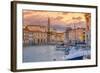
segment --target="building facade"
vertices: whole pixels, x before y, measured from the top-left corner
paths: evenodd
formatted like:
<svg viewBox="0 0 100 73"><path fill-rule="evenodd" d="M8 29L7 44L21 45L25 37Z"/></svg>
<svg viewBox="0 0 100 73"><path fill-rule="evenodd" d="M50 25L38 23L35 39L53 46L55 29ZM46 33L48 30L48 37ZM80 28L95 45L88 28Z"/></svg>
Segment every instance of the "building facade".
<svg viewBox="0 0 100 73"><path fill-rule="evenodd" d="M28 25L24 28L23 29L23 44L26 45L40 45L53 44L51 45L56 44L63 43L68 44L69 43L84 42L85 43L87 39L86 33L86 29L84 28L71 29L67 30L64 32L57 32L57 31L52 29L51 31L51 28L49 32L48 33L48 28L46 26L34 25Z"/></svg>
<svg viewBox="0 0 100 73"><path fill-rule="evenodd" d="M48 43L47 42L47 38L46 40L47 36L47 29L43 26L33 25L30 25L26 26L23 30L23 44L26 45L40 45Z"/></svg>
<svg viewBox="0 0 100 73"><path fill-rule="evenodd" d="M26 45L41 45L52 44L56 44L60 42L63 42L64 40L64 33L60 33L55 31L50 31L49 34L49 41L48 38L48 30L46 26L34 25L28 25L24 28L23 29L23 44Z"/></svg>
<svg viewBox="0 0 100 73"><path fill-rule="evenodd" d="M84 28L76 28L78 29L73 29L69 31L69 36L68 34L70 43L77 43L81 42L86 43L86 37L87 39L86 34L86 29Z"/></svg>

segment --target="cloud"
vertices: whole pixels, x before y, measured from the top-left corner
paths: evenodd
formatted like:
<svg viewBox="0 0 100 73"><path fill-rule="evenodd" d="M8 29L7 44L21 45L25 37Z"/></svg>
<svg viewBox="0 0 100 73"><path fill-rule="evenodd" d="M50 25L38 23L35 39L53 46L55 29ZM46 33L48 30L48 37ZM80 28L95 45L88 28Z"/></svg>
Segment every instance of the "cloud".
<svg viewBox="0 0 100 73"><path fill-rule="evenodd" d="M34 11L30 10L23 10L23 19L24 25L43 25L47 26L48 22L48 17L50 20L50 25L55 28L59 30L65 30L65 27L69 26L73 27L73 23L76 23L79 27L83 27L84 26L86 21L85 20L84 14L86 13L79 13L65 12L56 12L50 11L52 12L48 11L36 11L32 10Z"/></svg>

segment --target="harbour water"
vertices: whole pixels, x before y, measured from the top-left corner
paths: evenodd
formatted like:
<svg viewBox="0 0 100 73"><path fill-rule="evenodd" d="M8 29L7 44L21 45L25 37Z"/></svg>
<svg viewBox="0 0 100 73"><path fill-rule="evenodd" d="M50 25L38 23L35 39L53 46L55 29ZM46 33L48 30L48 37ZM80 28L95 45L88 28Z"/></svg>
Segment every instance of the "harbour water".
<svg viewBox="0 0 100 73"><path fill-rule="evenodd" d="M62 48L58 48L54 45L44 45L40 46L31 46L23 47L23 62L38 62L53 61L60 61L75 60L81 60L86 59L82 57L90 56L90 49L86 50L86 49L81 50L83 49L68 48L70 49L67 51L66 50L68 49L61 47Z"/></svg>

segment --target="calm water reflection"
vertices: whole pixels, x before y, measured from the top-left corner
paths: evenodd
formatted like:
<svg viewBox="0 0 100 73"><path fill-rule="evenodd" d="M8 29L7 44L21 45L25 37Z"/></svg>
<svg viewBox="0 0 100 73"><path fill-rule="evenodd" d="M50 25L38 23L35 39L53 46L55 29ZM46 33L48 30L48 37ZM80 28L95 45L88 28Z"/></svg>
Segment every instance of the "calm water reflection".
<svg viewBox="0 0 100 73"><path fill-rule="evenodd" d="M24 47L23 50L23 62L35 62L48 61L61 60L59 61L64 60L64 51L56 51L56 50L55 46L32 46L28 47Z"/></svg>

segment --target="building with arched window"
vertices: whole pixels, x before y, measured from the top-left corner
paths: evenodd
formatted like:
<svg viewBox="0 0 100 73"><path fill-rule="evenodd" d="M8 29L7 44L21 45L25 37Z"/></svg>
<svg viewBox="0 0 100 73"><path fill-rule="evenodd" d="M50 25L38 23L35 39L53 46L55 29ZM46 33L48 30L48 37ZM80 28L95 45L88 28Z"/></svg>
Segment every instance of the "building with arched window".
<svg viewBox="0 0 100 73"><path fill-rule="evenodd" d="M27 25L23 30L23 44L28 45L37 45L46 44L47 42L47 28L45 26L35 25Z"/></svg>
<svg viewBox="0 0 100 73"><path fill-rule="evenodd" d="M50 30L48 34L48 30L47 26L33 25L28 25L24 28L23 29L23 45L40 45L53 44L51 45L55 44L64 43L66 44L78 42L85 42L85 44L87 39L86 36L86 32L85 28L80 28L67 30L64 32L57 32L57 31L50 28ZM48 39L48 35L49 33L49 37Z"/></svg>
<svg viewBox="0 0 100 73"><path fill-rule="evenodd" d="M26 45L41 45L52 44L56 44L60 42L64 42L64 33L63 32L59 33L61 32L57 32L55 31L50 29L49 36L49 41L47 40L48 38L48 30L46 26L34 25L28 25L24 28L23 29L23 44Z"/></svg>

